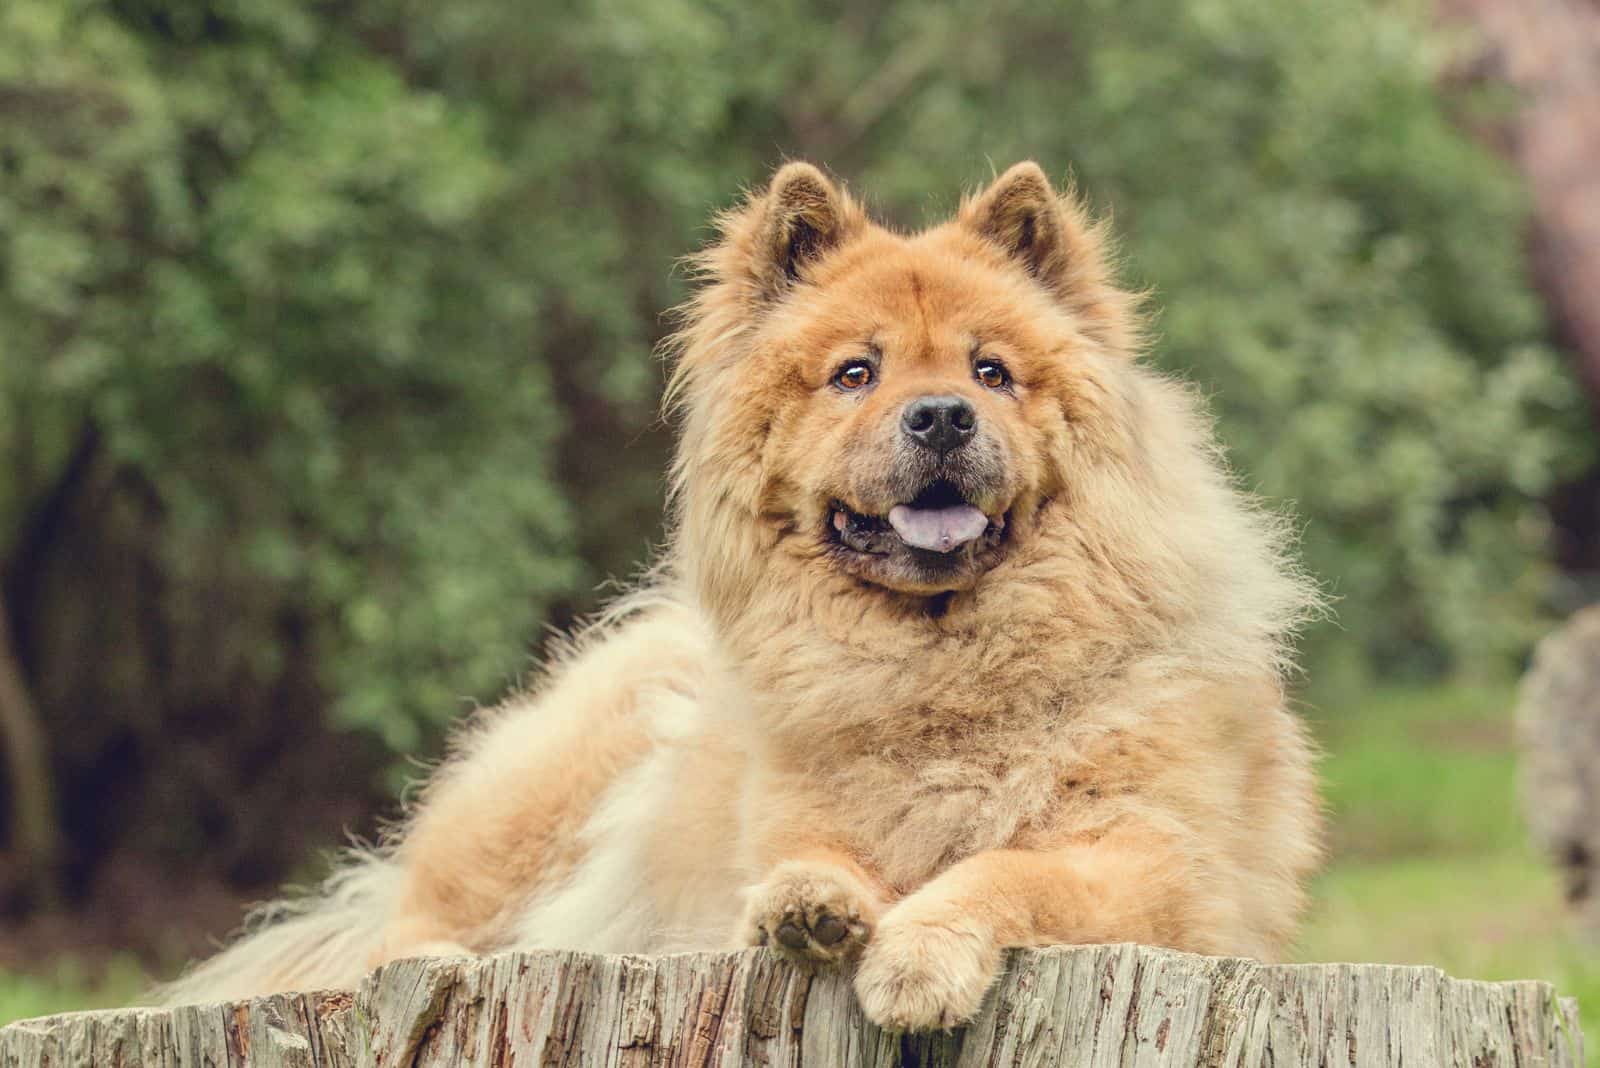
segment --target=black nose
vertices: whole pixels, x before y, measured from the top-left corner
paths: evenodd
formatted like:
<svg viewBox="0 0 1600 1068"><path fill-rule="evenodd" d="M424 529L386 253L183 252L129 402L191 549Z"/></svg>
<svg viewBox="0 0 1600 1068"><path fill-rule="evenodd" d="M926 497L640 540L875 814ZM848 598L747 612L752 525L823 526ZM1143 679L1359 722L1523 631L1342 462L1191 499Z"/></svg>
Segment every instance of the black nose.
<svg viewBox="0 0 1600 1068"><path fill-rule="evenodd" d="M953 396L925 396L912 401L905 407L902 416L902 426L906 434L919 444L942 454L950 452L964 444L973 436L977 421L976 412L966 400Z"/></svg>

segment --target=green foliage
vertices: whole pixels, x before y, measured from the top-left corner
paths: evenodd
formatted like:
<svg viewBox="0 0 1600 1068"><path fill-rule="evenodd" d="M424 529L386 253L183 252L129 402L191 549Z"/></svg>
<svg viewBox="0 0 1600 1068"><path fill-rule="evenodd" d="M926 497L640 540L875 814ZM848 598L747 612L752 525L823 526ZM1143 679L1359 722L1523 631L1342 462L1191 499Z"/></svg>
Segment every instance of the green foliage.
<svg viewBox="0 0 1600 1068"><path fill-rule="evenodd" d="M43 497L88 426L160 502L160 565L174 584L204 584L223 558L269 601L304 613L337 721L377 732L394 751L416 750L469 696L490 697L518 672L539 619L590 603L590 583L641 558L655 532L663 435L651 425L661 311L684 295L673 261L705 237L704 217L787 154L823 160L907 225L941 214L995 166L1032 155L1116 213L1135 277L1163 307L1156 358L1205 386L1247 483L1299 509L1311 566L1339 596L1344 632L1322 636L1384 672L1498 661L1525 645L1540 591L1541 493L1586 452L1571 385L1548 350L1518 244L1523 208L1511 178L1453 127L1434 89L1440 59L1412 15L1375 0L1316 5L1259 0L967 0L943 5L604 0L600 4L285 0L9 0L0 12L0 449L18 461L0 480L0 546ZM269 674L285 638L252 632L252 655Z"/></svg>
<svg viewBox="0 0 1600 1068"><path fill-rule="evenodd" d="M141 472L164 511L160 564L175 585L205 583L221 554L264 582L267 597L308 606L337 720L378 730L397 752L420 746L419 725L452 717L463 694L493 694L525 654L525 644L553 595L571 588L578 574L569 502L551 477L548 453L559 426L545 363L535 357L534 296L494 249L509 178L473 112L406 83L396 67L316 20L309 5L220 6L188 22L175 7L21 2L0 15L0 77L30 93L0 134L9 177L0 228L5 253L0 332L8 339L0 386L5 446L50 460L92 424L116 462ZM22 514L33 487L6 484L12 512ZM274 635L263 634L255 651L271 671Z"/></svg>

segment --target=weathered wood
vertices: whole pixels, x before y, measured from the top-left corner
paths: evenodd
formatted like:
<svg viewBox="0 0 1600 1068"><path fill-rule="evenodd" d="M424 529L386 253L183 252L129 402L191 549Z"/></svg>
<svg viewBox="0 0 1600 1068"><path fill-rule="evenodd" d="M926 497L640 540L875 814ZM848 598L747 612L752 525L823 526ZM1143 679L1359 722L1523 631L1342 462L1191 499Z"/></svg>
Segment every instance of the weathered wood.
<svg viewBox="0 0 1600 1068"><path fill-rule="evenodd" d="M1455 980L1432 968L1373 965L1266 966L1240 959L1199 957L1128 944L1016 953L973 1026L953 1034L903 1036L882 1032L864 1019L843 976L806 974L758 952L624 958L560 952L397 962L372 973L357 992L278 996L231 1004L70 1014L25 1021L0 1029L0 1067L251 1065L261 1068L425 1068L429 1066L590 1065L600 1068L651 1066L809 1065L829 1068L1030 1066L1283 1066L1370 1065L1579 1068L1583 1063L1576 1005L1540 982L1489 983Z"/></svg>

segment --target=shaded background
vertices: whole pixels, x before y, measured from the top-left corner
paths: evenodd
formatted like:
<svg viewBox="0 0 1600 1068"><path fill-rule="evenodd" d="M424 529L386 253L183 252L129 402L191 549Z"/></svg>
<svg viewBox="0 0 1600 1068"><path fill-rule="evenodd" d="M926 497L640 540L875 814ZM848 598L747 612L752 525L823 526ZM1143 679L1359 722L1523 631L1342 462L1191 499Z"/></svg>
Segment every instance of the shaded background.
<svg viewBox="0 0 1600 1068"><path fill-rule="evenodd" d="M240 904L319 871L318 851L375 829L453 721L527 672L545 631L589 611L657 542L668 431L655 417L663 311L686 296L677 260L707 237L706 218L788 156L823 162L896 225L920 227L1013 160L1032 156L1116 217L1131 281L1156 297L1155 361L1205 388L1244 482L1302 517L1306 561L1338 599L1338 621L1308 634L1302 700L1326 744L1336 850L1302 954L1439 963L1465 974L1553 978L1600 1009L1600 957L1568 937L1556 877L1528 845L1512 799L1511 688L1536 637L1600 591L1600 499L1593 426L1600 389L1600 4L1593 0L1322 0L1001 0L983 3L474 0L6 0L0 7L0 730L5 835L0 862L0 1018L125 997L235 925Z"/></svg>

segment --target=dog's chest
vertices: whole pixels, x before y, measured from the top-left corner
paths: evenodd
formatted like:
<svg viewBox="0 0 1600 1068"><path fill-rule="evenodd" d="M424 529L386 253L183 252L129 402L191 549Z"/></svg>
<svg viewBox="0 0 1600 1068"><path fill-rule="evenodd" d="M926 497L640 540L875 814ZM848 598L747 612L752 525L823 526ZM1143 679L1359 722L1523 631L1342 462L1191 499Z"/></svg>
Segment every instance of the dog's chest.
<svg viewBox="0 0 1600 1068"><path fill-rule="evenodd" d="M926 742L887 748L842 762L825 785L838 799L838 811L847 814L849 832L861 852L872 858L884 878L901 889L914 888L959 860L984 850L1004 847L1014 842L1021 830L1047 813L1057 793L1058 761L1034 739L1025 741L1009 735L951 745Z"/></svg>

